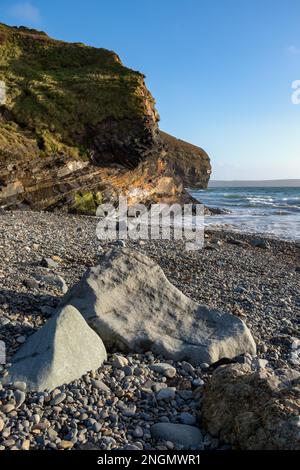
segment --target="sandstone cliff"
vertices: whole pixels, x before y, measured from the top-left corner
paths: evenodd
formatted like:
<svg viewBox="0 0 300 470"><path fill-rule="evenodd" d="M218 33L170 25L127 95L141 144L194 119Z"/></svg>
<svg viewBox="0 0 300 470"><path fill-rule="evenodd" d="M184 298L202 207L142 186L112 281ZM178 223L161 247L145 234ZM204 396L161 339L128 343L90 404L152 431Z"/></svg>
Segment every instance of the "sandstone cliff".
<svg viewBox="0 0 300 470"><path fill-rule="evenodd" d="M154 99L146 88L143 74L124 67L117 55L111 51L89 47L79 43L67 43L51 39L44 33L22 27L14 28L0 24L0 80L5 86L5 97L0 104L0 205L7 208L60 209L89 213L94 213L99 202L116 198L120 193L129 195L133 201L188 201L184 186L206 187L210 171L209 159L204 151L160 132L158 126L159 117L156 111Z"/></svg>

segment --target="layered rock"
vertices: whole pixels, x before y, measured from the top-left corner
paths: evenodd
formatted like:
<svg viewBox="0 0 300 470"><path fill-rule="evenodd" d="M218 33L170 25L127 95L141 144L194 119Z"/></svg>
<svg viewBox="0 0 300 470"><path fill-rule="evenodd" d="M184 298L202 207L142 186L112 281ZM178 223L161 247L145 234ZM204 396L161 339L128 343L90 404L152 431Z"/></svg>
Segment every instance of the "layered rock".
<svg viewBox="0 0 300 470"><path fill-rule="evenodd" d="M253 372L248 365L240 365L236 364L218 368L209 382L204 388L202 406L202 417L203 423L211 434L232 445L236 448L246 450L300 450L300 445L300 373L289 369L280 369L274 372L263 369L257 372Z"/></svg>
<svg viewBox="0 0 300 470"><path fill-rule="evenodd" d="M117 198L119 194L125 195L137 189L138 201L186 202L189 198L184 189L185 185L206 185L209 177L209 161L204 152L182 142L159 133L158 126L159 117L154 105L154 100L145 85L144 76L140 73L126 68L114 52L90 47L80 44L53 40L43 33L25 28L13 28L0 24L0 81L6 86L0 108L0 205L8 208L61 209L94 214L99 203Z"/></svg>
<svg viewBox="0 0 300 470"><path fill-rule="evenodd" d="M224 357L231 358L246 352L255 354L255 343L246 325L238 317L201 306L187 297L169 282L160 267L148 257L134 250L123 248L110 251L102 257L100 265L93 268L86 273L80 282L71 288L62 301L64 305L71 304L79 310L92 328L99 334L108 350L117 350L143 352L150 350L165 357L178 361L185 360L193 364L212 363Z"/></svg>
<svg viewBox="0 0 300 470"><path fill-rule="evenodd" d="M210 160L206 152L202 149L196 146L174 137L164 132L160 131L160 135L164 144L166 151L166 157L175 174L180 177L185 187L206 188L211 174L211 167Z"/></svg>
<svg viewBox="0 0 300 470"><path fill-rule="evenodd" d="M80 313L73 306L68 306L60 311L39 330L29 338L12 359L12 365L9 370L9 375L5 382L26 382L28 390L39 391L50 390L78 379L87 372L98 369L106 358L106 351L101 339L87 324Z"/></svg>

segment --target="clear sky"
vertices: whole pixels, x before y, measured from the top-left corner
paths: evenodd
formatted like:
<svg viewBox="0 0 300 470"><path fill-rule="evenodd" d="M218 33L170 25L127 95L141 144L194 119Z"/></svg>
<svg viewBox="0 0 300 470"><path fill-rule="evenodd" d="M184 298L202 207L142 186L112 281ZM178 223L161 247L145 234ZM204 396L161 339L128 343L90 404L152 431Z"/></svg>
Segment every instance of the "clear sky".
<svg viewBox="0 0 300 470"><path fill-rule="evenodd" d="M148 86L156 99L161 119L161 128L169 133L203 147L212 159L213 179L251 179L300 178L300 106L292 103L292 82L300 79L300 0L50 0L1 0L0 11L0 21L13 25L25 25L44 30L53 37L69 41L77 41L117 51L125 65L145 73Z"/></svg>

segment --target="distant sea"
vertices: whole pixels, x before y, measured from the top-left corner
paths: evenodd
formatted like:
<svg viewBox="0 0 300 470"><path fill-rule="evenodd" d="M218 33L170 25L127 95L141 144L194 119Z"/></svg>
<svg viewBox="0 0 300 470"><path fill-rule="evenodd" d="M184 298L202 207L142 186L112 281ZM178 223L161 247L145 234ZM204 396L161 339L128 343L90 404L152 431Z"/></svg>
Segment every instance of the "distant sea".
<svg viewBox="0 0 300 470"><path fill-rule="evenodd" d="M225 214L205 217L205 225L217 229L224 229L247 233L255 233L274 237L287 240L300 241L300 187L217 187L204 190L189 190L191 195L209 207L214 207L229 210L231 214Z"/></svg>

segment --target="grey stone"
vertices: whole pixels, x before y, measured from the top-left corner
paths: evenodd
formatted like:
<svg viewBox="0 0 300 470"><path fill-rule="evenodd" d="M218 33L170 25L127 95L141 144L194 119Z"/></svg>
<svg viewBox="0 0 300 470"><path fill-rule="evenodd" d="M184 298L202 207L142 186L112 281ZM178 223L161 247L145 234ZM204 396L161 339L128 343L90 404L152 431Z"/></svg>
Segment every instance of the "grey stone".
<svg viewBox="0 0 300 470"><path fill-rule="evenodd" d="M169 364L165 363L158 363L150 366L150 370L151 368L153 371L158 373L168 378L173 378L176 374L176 368Z"/></svg>
<svg viewBox="0 0 300 470"><path fill-rule="evenodd" d="M58 263L53 260L54 259L44 257L46 258L42 258L41 262L41 266L45 267L49 269L53 269L57 268L58 264Z"/></svg>
<svg viewBox="0 0 300 470"><path fill-rule="evenodd" d="M16 402L16 408L19 408L24 402L26 398L26 393L20 390L16 390L14 393L14 395Z"/></svg>
<svg viewBox="0 0 300 470"><path fill-rule="evenodd" d="M64 393L60 393L58 394L51 400L50 404L51 406L55 406L63 402L66 398L66 394Z"/></svg>
<svg viewBox="0 0 300 470"><path fill-rule="evenodd" d="M28 338L27 342L21 347L12 359L12 364L9 370L9 374L4 380L8 382L23 381L27 383L27 389L31 391L42 391L46 389L50 390L79 378L88 371L98 369L106 358L106 350L100 338L87 324L78 311L73 306L68 306L60 311L53 317L39 330Z"/></svg>
<svg viewBox="0 0 300 470"><path fill-rule="evenodd" d="M26 392L27 386L28 385L24 382L20 381L16 381L12 384L12 388L16 390L20 390L24 392Z"/></svg>
<svg viewBox="0 0 300 470"><path fill-rule="evenodd" d="M100 336L107 348L125 351L144 352L151 350L155 353L177 361L186 360L192 364L213 363L224 357L232 358L246 352L256 355L256 347L250 332L243 321L233 315L199 305L187 297L169 282L160 267L152 260L139 252L126 248L110 251L102 257L101 264L89 270L78 284L73 287L62 300L63 305L72 304L79 310L87 321Z"/></svg>
<svg viewBox="0 0 300 470"><path fill-rule="evenodd" d="M199 429L195 427L187 425L182 424L166 423L156 423L150 429L152 437L156 440L160 440L169 441L179 445L183 446L184 449L196 448L202 444L202 435Z"/></svg>
<svg viewBox="0 0 300 470"><path fill-rule="evenodd" d="M157 399L159 400L170 401L174 399L175 397L176 391L175 387L166 387L168 388L161 389L157 394Z"/></svg>
<svg viewBox="0 0 300 470"><path fill-rule="evenodd" d="M182 424L190 425L194 425L196 422L196 417L191 414L187 412L182 412L180 415L180 420Z"/></svg>
<svg viewBox="0 0 300 470"><path fill-rule="evenodd" d="M39 281L40 285L49 286L55 289L60 291L64 294L66 294L68 290L68 287L65 281L60 275L54 274L50 274L46 275L37 275L35 276L38 281Z"/></svg>
<svg viewBox="0 0 300 470"><path fill-rule="evenodd" d="M115 368L122 368L128 365L128 360L124 356L118 355L114 355L113 357L112 366Z"/></svg>
<svg viewBox="0 0 300 470"><path fill-rule="evenodd" d="M25 287L29 288L30 289L38 289L39 287L39 282L35 279L25 279L23 282Z"/></svg>
<svg viewBox="0 0 300 470"><path fill-rule="evenodd" d="M269 249L270 247L270 245L266 240L262 239L255 239L251 241L251 245L255 247L265 249Z"/></svg>
<svg viewBox="0 0 300 470"><path fill-rule="evenodd" d="M99 380L93 380L93 378L91 382L93 387L108 394L110 393L110 388L103 382Z"/></svg>

